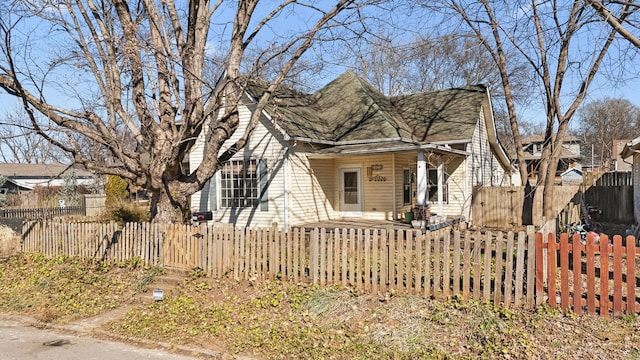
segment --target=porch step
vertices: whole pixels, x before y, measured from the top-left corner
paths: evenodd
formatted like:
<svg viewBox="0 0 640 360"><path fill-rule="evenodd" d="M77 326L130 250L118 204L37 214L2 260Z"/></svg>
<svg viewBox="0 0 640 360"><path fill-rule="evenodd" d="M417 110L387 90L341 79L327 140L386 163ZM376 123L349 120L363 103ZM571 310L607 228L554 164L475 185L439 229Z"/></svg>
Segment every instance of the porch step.
<svg viewBox="0 0 640 360"><path fill-rule="evenodd" d="M154 290L160 290L163 292L165 299L169 292L178 286L188 275L187 271L175 269L166 269L164 274L156 276L151 284L147 285L147 291L136 295L134 302L143 304L155 301L154 296Z"/></svg>

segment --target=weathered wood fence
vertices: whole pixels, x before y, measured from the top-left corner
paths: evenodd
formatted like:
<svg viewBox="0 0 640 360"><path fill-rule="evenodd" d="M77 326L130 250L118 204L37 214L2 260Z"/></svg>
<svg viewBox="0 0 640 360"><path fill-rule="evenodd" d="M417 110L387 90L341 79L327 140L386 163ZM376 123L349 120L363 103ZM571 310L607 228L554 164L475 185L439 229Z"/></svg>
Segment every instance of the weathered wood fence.
<svg viewBox="0 0 640 360"><path fill-rule="evenodd" d="M478 227L489 227L502 228L519 227L525 225L541 226L542 212L542 196L544 187L533 188L520 186L512 186L510 187L477 187L473 189L472 204L472 223ZM581 188L578 184L568 186L555 186L554 190L553 205L553 210L559 213ZM529 201L524 200L529 197Z"/></svg>
<svg viewBox="0 0 640 360"><path fill-rule="evenodd" d="M115 224L93 224L50 222L30 222L25 224L23 235L23 250L29 252L41 252L48 256L67 255L96 257L107 260L122 260L139 256L146 263L182 269L201 268L214 277L231 276L237 279L261 278L297 282L308 282L322 286L333 284L352 286L363 292L376 293L396 292L436 297L458 295L464 298L493 301L509 305L534 307L535 242L532 234L528 236L523 232L517 233L428 232L424 234L418 231L389 229L315 229L311 231L295 228L285 232L276 228L235 228L229 225L195 226L127 223L121 229Z"/></svg>
<svg viewBox="0 0 640 360"><path fill-rule="evenodd" d="M362 292L375 294L404 293L430 297L459 296L466 299L488 300L498 304L531 308L545 302L564 311L582 313L619 316L623 313L634 314L640 309L636 265L639 251L632 236L624 241L617 235L611 244L606 235L601 235L598 246L590 236L582 246L579 235L570 242L568 235L562 234L559 244L553 234L544 242L541 234L437 231L423 233L419 231L393 229L315 229L308 231L296 227L287 231L276 228L235 228L230 225L198 226L139 223L128 223L121 227L114 223L104 224L50 222L27 222L23 230L23 251L39 252L49 256L65 255L91 257L116 261L140 257L145 263L180 269L200 268L213 277L232 277L236 279L278 279L295 283L306 282L321 286L332 285L351 286Z"/></svg>
<svg viewBox="0 0 640 360"><path fill-rule="evenodd" d="M84 211L82 207L67 207L63 208L57 207L55 208L32 208L28 209L14 208L10 208L0 209L0 218L15 218L38 219L50 219L57 216L74 215L83 215Z"/></svg>

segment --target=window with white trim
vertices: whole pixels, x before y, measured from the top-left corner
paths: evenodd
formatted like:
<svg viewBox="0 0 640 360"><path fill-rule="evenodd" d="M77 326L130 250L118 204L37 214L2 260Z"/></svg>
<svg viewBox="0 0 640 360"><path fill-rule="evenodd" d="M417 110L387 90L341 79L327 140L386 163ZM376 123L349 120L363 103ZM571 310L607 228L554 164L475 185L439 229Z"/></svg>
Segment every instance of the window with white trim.
<svg viewBox="0 0 640 360"><path fill-rule="evenodd" d="M412 194L411 173L410 169L406 168L404 169L403 170L403 205L407 205L412 203Z"/></svg>
<svg viewBox="0 0 640 360"><path fill-rule="evenodd" d="M437 169L428 169L428 182L427 186L429 198L430 203L438 203L438 188ZM443 172L443 202L448 204L448 185L449 175L445 172Z"/></svg>
<svg viewBox="0 0 640 360"><path fill-rule="evenodd" d="M246 159L244 160L231 160L224 164L220 172L221 182L221 207L226 208L231 208L254 207L260 204L260 198L258 168L256 159Z"/></svg>

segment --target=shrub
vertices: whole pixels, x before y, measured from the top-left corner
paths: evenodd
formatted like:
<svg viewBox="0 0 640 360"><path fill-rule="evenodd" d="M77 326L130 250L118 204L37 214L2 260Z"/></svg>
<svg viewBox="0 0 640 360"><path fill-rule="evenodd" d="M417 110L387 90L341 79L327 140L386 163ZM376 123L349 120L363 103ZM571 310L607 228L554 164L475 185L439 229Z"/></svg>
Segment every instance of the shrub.
<svg viewBox="0 0 640 360"><path fill-rule="evenodd" d="M104 221L115 221L120 223L133 222L146 222L150 220L150 213L148 208L133 204L123 201L113 204L107 206L103 214Z"/></svg>
<svg viewBox="0 0 640 360"><path fill-rule="evenodd" d="M118 176L113 175L109 175L106 182L105 187L106 200L105 201L106 206L116 206L124 202L127 198L129 194L128 185L126 181L122 178Z"/></svg>

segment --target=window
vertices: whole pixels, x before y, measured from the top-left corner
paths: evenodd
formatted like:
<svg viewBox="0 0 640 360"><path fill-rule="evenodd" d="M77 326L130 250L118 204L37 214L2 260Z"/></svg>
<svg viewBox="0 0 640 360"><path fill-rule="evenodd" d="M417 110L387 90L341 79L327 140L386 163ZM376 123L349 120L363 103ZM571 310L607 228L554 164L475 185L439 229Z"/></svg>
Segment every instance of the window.
<svg viewBox="0 0 640 360"><path fill-rule="evenodd" d="M403 169L403 203L404 205L411 204L412 200L412 196L411 195L412 191L411 180L411 174L410 169Z"/></svg>
<svg viewBox="0 0 640 360"><path fill-rule="evenodd" d="M434 203L438 202L438 190L437 169L428 169L428 182L427 186L429 198L429 202ZM443 202L448 204L448 183L449 175L443 172Z"/></svg>
<svg viewBox="0 0 640 360"><path fill-rule="evenodd" d="M221 205L224 208L239 207L251 207L258 206L260 202L259 179L257 165L257 161L254 159L238 160L230 161L224 164L221 170Z"/></svg>

